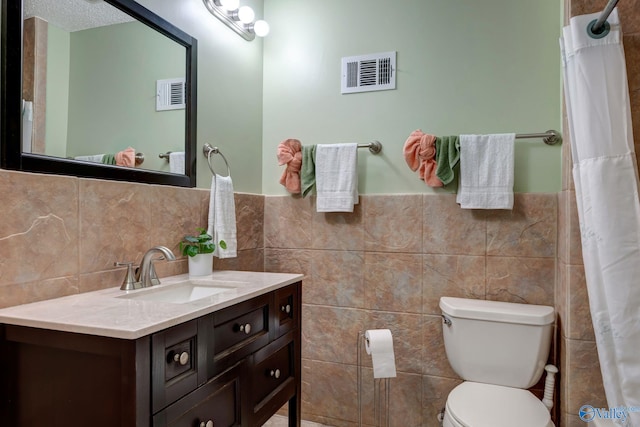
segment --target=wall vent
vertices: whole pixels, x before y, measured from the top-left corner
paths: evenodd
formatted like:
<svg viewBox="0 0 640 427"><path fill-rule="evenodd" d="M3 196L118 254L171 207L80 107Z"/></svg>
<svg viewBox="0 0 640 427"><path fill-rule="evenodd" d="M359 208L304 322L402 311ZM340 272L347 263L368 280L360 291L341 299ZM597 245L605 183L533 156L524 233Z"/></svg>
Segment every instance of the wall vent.
<svg viewBox="0 0 640 427"><path fill-rule="evenodd" d="M180 109L186 109L186 97L185 78L175 78L171 79L157 80L156 111L160 111Z"/></svg>
<svg viewBox="0 0 640 427"><path fill-rule="evenodd" d="M341 94L350 93L396 89L396 78L395 74L396 66L396 51L373 54L348 57L342 57Z"/></svg>

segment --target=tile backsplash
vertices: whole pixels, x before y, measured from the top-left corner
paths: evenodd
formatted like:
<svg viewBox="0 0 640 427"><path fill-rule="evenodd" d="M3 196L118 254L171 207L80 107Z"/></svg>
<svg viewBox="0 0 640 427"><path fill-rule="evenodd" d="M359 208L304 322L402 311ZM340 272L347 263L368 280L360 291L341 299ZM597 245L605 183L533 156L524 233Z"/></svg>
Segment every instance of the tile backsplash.
<svg viewBox="0 0 640 427"><path fill-rule="evenodd" d="M116 261L132 261L139 264L145 251L155 245L168 246L178 256L178 261L157 263L158 275L165 276L187 272L187 260L179 254L178 243L184 235L193 233L196 227L206 227L209 194L207 190L37 174L0 170L0 192L4 201L0 207L0 272L0 307L4 307L109 287L118 286L124 278L125 269L113 267ZM239 242L239 258L232 260L220 260L214 263L218 269L262 270L263 243L262 232L264 197L237 193L236 198Z"/></svg>

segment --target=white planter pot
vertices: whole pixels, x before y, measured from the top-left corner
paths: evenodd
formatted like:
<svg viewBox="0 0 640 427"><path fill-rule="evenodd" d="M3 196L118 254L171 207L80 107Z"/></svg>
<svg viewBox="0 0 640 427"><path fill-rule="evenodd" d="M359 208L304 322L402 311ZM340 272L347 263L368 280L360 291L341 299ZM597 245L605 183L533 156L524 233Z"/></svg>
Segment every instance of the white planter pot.
<svg viewBox="0 0 640 427"><path fill-rule="evenodd" d="M208 276L212 274L213 270L213 252L208 254L199 254L193 257L188 256L189 277L199 277Z"/></svg>

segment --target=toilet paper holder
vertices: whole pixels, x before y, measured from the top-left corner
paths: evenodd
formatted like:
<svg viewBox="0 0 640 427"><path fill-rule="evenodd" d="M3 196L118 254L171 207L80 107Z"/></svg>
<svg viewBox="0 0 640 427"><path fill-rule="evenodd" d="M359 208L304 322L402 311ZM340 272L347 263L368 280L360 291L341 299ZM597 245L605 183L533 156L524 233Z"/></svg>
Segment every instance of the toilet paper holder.
<svg viewBox="0 0 640 427"><path fill-rule="evenodd" d="M389 409L390 399L390 378L374 379L374 417L375 425L381 427L389 427L390 423ZM363 347L368 346L371 344L364 331L359 331L356 342L357 364L357 388L358 410L358 427L362 427L362 380L363 376L362 355ZM384 405L381 400L384 394Z"/></svg>

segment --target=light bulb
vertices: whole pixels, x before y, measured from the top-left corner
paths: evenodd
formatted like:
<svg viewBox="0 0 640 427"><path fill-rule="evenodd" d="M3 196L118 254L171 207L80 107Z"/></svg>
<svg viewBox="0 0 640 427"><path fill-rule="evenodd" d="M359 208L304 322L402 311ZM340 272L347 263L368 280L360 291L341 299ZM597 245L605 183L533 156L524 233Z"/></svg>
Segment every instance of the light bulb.
<svg viewBox="0 0 640 427"><path fill-rule="evenodd" d="M249 24L253 22L255 17L255 14L252 8L248 6L243 6L241 7L240 7L237 14L239 21L245 24Z"/></svg>
<svg viewBox="0 0 640 427"><path fill-rule="evenodd" d="M260 37L264 37L269 34L269 29L270 31L269 25L266 21L262 20L259 20L255 22L254 27L254 31L256 35Z"/></svg>
<svg viewBox="0 0 640 427"><path fill-rule="evenodd" d="M223 8L229 11L232 11L238 9L239 5L239 0L220 0L220 3Z"/></svg>

